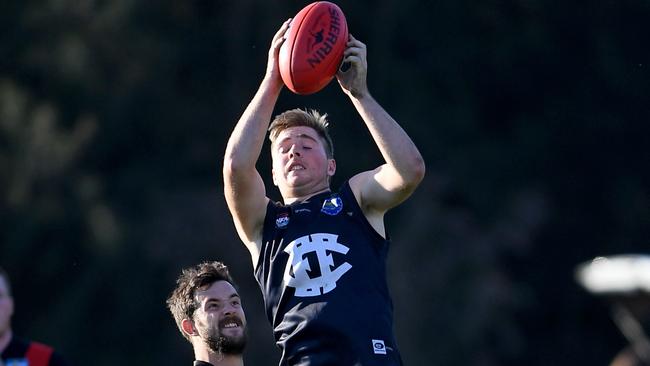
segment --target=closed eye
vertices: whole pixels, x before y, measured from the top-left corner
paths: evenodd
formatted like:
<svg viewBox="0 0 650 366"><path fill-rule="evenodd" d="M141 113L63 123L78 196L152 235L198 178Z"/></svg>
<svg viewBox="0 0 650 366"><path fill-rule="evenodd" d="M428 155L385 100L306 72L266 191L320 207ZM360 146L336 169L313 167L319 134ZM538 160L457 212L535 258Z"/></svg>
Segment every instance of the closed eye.
<svg viewBox="0 0 650 366"><path fill-rule="evenodd" d="M220 308L221 307L221 303L215 301L211 301L206 304L206 308L209 310L215 310Z"/></svg>

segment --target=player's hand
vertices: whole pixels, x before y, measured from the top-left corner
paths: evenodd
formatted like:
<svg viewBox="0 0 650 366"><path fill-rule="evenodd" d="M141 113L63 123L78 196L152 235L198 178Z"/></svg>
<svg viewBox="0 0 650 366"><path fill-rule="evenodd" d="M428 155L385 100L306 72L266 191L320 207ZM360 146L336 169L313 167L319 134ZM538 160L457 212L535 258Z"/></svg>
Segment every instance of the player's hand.
<svg viewBox="0 0 650 366"><path fill-rule="evenodd" d="M350 96L358 99L368 94L367 81L367 49L365 44L355 38L350 33L346 48L344 52L342 64L336 76L339 83L344 92Z"/></svg>
<svg viewBox="0 0 650 366"><path fill-rule="evenodd" d="M281 47L285 40L286 34L292 19L290 18L284 22L280 28L276 33L273 38L268 54L268 58L265 78L269 79L271 81L281 87L284 85L280 74L278 61L279 57L279 51Z"/></svg>

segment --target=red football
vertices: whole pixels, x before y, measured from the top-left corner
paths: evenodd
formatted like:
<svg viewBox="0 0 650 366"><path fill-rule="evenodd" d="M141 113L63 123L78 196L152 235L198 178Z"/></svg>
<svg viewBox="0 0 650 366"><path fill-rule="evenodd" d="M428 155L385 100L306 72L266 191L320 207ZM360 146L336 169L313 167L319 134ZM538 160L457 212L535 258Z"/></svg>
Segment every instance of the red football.
<svg viewBox="0 0 650 366"><path fill-rule="evenodd" d="M279 66L282 79L290 90L298 94L309 94L317 92L323 88L331 81L340 65L348 38L348 30L345 16L339 7L331 2L321 1L309 4L305 7L293 18L279 53Z"/></svg>

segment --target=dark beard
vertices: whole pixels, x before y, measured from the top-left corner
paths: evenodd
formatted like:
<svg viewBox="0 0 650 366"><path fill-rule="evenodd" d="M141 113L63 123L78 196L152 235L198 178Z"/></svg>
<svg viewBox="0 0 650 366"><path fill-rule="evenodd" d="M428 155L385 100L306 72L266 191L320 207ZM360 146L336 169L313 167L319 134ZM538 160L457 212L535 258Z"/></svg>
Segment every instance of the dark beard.
<svg viewBox="0 0 650 366"><path fill-rule="evenodd" d="M218 329L213 332L207 337L206 342L209 347L212 351L216 353L220 353L226 355L242 355L245 347L247 339L247 335L245 331L241 336L237 337L228 337L221 335Z"/></svg>

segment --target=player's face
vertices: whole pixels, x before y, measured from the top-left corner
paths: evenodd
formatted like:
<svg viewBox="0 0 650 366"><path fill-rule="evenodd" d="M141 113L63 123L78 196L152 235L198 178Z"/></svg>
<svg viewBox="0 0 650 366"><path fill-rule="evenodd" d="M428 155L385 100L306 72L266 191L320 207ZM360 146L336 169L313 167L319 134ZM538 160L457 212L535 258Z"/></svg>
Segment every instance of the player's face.
<svg viewBox="0 0 650 366"><path fill-rule="evenodd" d="M9 293L8 285L4 277L0 276L0 336L4 335L10 328L10 324L11 318L13 314L13 300Z"/></svg>
<svg viewBox="0 0 650 366"><path fill-rule="evenodd" d="M335 173L335 164L333 159L328 159L324 144L318 134L313 128L304 126L297 126L282 130L272 146L273 170L273 176L274 182L284 194L285 189L298 191L302 195L319 191L329 187L329 177Z"/></svg>
<svg viewBox="0 0 650 366"><path fill-rule="evenodd" d="M215 352L221 352L225 354L241 354L246 344L246 320L239 295L232 285L226 281L217 281L210 286L197 292L196 296L200 306L195 313L195 326L199 334L208 345Z"/></svg>

